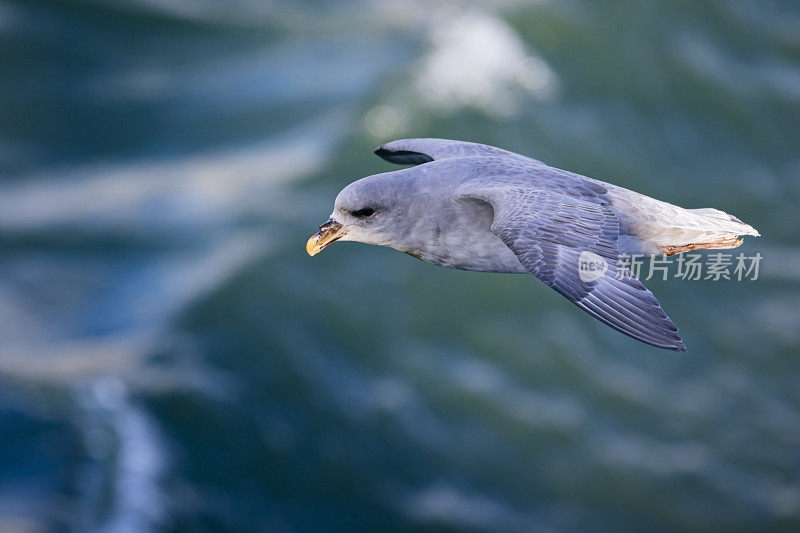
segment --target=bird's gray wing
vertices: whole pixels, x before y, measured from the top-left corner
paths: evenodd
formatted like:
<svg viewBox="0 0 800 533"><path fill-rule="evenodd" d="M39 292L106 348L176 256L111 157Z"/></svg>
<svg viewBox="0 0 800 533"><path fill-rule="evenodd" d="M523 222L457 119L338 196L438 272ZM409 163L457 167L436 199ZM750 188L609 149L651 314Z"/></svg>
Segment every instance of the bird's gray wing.
<svg viewBox="0 0 800 533"><path fill-rule="evenodd" d="M460 157L489 156L507 156L524 159L531 162L537 161L515 153L491 146L477 143L444 139L430 138L414 138L397 140L381 145L375 150L376 154L389 162L406 165L416 165L442 159Z"/></svg>
<svg viewBox="0 0 800 533"><path fill-rule="evenodd" d="M494 220L491 228L516 255L526 270L594 317L615 329L640 341L662 348L679 351L686 349L677 332L677 328L664 312L655 296L641 283L619 259L618 242L619 222L605 195L605 188L595 182L559 179L553 168L552 182L541 183L535 179L517 184L495 180L469 184L461 190L464 195L488 202L494 210ZM585 281L581 278L579 267L582 252L591 252L604 260L608 269L597 280Z"/></svg>

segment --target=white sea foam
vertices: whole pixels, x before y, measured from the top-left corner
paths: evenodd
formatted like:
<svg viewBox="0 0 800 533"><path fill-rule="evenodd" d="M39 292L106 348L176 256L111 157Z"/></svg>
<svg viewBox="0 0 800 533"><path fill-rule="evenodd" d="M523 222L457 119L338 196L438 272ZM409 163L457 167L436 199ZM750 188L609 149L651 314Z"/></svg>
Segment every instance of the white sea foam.
<svg viewBox="0 0 800 533"><path fill-rule="evenodd" d="M747 60L740 59L729 54L710 40L699 35L683 33L676 36L675 50L678 57L685 64L699 77L717 84L733 94L753 98L769 97L790 100L800 99L800 67L793 63L766 56Z"/></svg>
<svg viewBox="0 0 800 533"><path fill-rule="evenodd" d="M83 469L81 487L84 492L82 522L86 529L107 533L128 533L154 531L164 519L166 498L160 486L168 461L166 452L155 424L135 403L122 381L111 376L92 380L79 389L78 402L84 415L80 424L89 458ZM110 483L111 491L105 490Z"/></svg>
<svg viewBox="0 0 800 533"><path fill-rule="evenodd" d="M430 105L445 110L452 110L464 106L479 108L489 113L508 114L516 110L521 92L538 99L548 99L554 96L558 86L557 77L550 67L538 56L529 50L513 29L499 17L484 11L472 10L461 14L448 13L438 19L433 19L430 28L430 48L417 67L414 84L421 98Z"/></svg>
<svg viewBox="0 0 800 533"><path fill-rule="evenodd" d="M483 530L514 530L537 531L531 519L507 505L482 494L462 490L444 481L440 481L413 494L406 499L406 512L417 521L463 528L475 528Z"/></svg>
<svg viewBox="0 0 800 533"><path fill-rule="evenodd" d="M182 309L236 272L241 266L266 252L269 243L256 228L237 228L237 218L253 212L262 214L262 229L270 224L271 210L279 217L279 204L293 182L308 175L326 160L338 131L340 115L325 117L280 139L213 154L174 160L75 169L52 176L44 175L0 185L0 228L11 234L18 231L46 233L65 230L85 236L114 232L146 238L175 235L144 264L133 263L120 273L113 257L106 262L54 253L37 258L37 254L19 253L0 261L0 271L8 282L0 282L0 339L0 373L33 382L66 383L88 376L112 372L131 377L143 357L170 335L169 324ZM94 320L104 320L101 310L108 300L125 304L115 311L118 324L102 335L84 333Z"/></svg>
<svg viewBox="0 0 800 533"><path fill-rule="evenodd" d="M325 161L337 136L334 126L341 122L341 114L334 113L291 132L282 139L272 139L249 146L173 160L87 166L38 176L29 176L23 181L0 186L0 226L6 230L39 228L46 226L80 225L87 229L103 231L120 226L136 229L163 228L165 223L172 224L183 222L206 224L215 217L229 215L231 206L241 207L244 200L257 191L264 193L277 186L307 176ZM262 199L267 202L271 195L263 194Z"/></svg>

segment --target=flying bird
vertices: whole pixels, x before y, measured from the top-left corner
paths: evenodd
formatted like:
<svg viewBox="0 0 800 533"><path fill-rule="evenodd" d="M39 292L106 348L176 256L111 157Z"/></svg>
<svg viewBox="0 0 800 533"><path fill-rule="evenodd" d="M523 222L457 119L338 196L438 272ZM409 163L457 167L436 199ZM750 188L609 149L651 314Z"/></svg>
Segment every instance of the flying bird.
<svg viewBox="0 0 800 533"><path fill-rule="evenodd" d="M377 148L375 153L387 161L412 167L365 177L346 186L336 197L332 215L307 242L307 251L312 257L334 241L355 241L397 249L434 265L472 271L532 274L583 310L618 331L650 345L676 351L686 350L676 328L655 297L627 268L623 257L635 254L674 254L699 249L726 249L740 246L743 235L760 236L756 230L735 217L713 208L685 209L611 184L559 169L531 158L488 145L444 139L422 138L392 141Z"/></svg>

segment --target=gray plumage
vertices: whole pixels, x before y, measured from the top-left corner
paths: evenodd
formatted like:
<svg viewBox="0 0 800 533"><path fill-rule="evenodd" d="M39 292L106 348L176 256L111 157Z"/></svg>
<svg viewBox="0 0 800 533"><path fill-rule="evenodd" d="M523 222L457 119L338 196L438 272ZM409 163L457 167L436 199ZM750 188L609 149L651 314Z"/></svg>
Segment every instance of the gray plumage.
<svg viewBox="0 0 800 533"><path fill-rule="evenodd" d="M344 188L337 197L330 223L342 228L333 239L352 240L392 247L439 266L490 272L530 273L592 315L613 328L645 343L672 350L685 350L676 328L651 292L618 260L621 253L677 253L686 249L732 247L738 244L737 235L759 235L754 229L735 218L714 209L688 210L606 183L555 168L534 159L486 145L440 139L407 139L384 144L375 153L389 161L418 166L363 178ZM607 263L607 270L599 278L586 281L579 274L578 264L582 252L591 252Z"/></svg>

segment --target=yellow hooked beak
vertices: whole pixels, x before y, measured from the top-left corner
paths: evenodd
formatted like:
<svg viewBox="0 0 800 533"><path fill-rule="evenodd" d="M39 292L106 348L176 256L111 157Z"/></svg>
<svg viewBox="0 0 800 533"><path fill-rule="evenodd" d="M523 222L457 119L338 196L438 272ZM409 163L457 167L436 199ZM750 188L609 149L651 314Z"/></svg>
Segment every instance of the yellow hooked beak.
<svg viewBox="0 0 800 533"><path fill-rule="evenodd" d="M315 255L328 245L344 236L347 232L343 225L331 219L319 227L319 232L311 236L307 242L306 247L307 253L311 256Z"/></svg>

